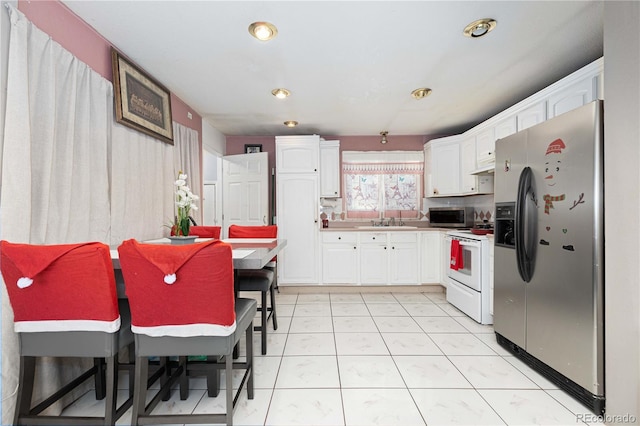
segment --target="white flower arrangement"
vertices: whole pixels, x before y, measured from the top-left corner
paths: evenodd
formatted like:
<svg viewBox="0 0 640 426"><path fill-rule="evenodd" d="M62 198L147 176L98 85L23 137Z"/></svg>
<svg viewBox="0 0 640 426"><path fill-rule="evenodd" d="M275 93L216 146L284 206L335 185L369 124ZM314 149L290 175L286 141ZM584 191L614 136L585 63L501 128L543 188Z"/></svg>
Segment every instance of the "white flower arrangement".
<svg viewBox="0 0 640 426"><path fill-rule="evenodd" d="M191 210L196 210L198 209L195 203L199 198L197 195L193 194L186 182L188 176L181 171L179 171L177 180L174 182L175 190L175 203L177 211L173 228L173 233L178 236L189 236L190 218L189 218Z"/></svg>

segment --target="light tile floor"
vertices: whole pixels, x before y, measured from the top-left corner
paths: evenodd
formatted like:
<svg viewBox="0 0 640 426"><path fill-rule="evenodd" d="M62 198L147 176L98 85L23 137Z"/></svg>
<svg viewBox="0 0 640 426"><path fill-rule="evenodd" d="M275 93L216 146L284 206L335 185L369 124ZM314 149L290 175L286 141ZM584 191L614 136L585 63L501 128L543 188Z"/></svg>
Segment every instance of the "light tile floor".
<svg viewBox="0 0 640 426"><path fill-rule="evenodd" d="M481 326L447 303L443 293L357 293L289 294L284 292L277 295L278 330L269 330L267 356L260 355L259 333L255 333L255 399L248 401L244 390L234 413L234 425L430 425L566 425L587 424L582 421L589 412L564 392L497 345L492 326ZM224 406L224 394L216 398L206 396L206 383L202 377L190 378L190 396L182 402L176 389L168 403L161 403L156 410L174 413L219 412ZM88 414L102 408L90 391L68 408L67 413ZM130 409L117 424L130 424ZM120 397L127 396L125 386ZM233 382L239 384L240 373Z"/></svg>

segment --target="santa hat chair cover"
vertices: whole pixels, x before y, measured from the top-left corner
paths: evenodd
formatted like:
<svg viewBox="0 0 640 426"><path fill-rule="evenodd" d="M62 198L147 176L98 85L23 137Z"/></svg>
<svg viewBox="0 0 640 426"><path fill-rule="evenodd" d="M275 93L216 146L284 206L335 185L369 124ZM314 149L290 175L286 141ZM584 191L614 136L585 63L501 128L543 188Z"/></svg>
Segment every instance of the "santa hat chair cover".
<svg viewBox="0 0 640 426"><path fill-rule="evenodd" d="M14 327L16 332L94 331L100 331L112 333L120 329L120 320L113 267L108 246L99 242L57 245L40 245L16 244L1 240L0 245L2 273L14 313Z"/></svg>
<svg viewBox="0 0 640 426"><path fill-rule="evenodd" d="M126 240L118 249L120 262L125 282L126 292L131 308L133 332L154 337L167 336L181 337L202 336L227 336L232 334L236 327L234 301L232 249L230 245L217 241L177 246L167 245L141 244L134 240Z"/></svg>

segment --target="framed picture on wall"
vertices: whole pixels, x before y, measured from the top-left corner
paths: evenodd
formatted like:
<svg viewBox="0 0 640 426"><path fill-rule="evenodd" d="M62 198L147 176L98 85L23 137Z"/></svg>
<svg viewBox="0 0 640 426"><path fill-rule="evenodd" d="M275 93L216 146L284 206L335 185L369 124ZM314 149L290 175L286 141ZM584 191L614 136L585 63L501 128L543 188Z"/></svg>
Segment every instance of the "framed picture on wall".
<svg viewBox="0 0 640 426"><path fill-rule="evenodd" d="M262 152L262 144L245 144L245 153L249 154L250 153L258 153Z"/></svg>
<svg viewBox="0 0 640 426"><path fill-rule="evenodd" d="M162 140L173 145L173 135L170 92L143 70L124 57L112 47L112 62L115 110L117 122Z"/></svg>

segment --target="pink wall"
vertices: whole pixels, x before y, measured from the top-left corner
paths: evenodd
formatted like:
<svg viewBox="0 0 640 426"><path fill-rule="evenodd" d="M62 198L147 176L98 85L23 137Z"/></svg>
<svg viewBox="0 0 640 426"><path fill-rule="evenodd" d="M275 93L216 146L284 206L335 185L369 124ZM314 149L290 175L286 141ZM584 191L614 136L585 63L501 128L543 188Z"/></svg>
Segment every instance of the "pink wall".
<svg viewBox="0 0 640 426"><path fill-rule="evenodd" d="M90 26L71 11L63 4L57 0L38 1L18 0L18 9L41 30L50 35L52 39L58 43L105 78L112 81L111 51L110 53L111 43L98 33ZM202 117L196 113L186 104L172 93L171 98L173 120L183 125L198 131L200 146L202 146ZM193 119L187 119L187 112L192 112Z"/></svg>

